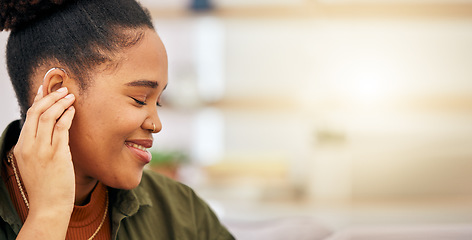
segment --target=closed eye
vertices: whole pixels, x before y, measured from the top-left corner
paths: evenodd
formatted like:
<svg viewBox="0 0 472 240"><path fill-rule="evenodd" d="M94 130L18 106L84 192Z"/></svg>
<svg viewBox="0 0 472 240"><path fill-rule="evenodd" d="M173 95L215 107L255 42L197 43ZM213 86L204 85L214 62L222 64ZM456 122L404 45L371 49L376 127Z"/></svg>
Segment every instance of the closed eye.
<svg viewBox="0 0 472 240"><path fill-rule="evenodd" d="M148 105L146 103L135 98L131 97L137 104L142 105Z"/></svg>
<svg viewBox="0 0 472 240"><path fill-rule="evenodd" d="M135 98L131 97L137 104L142 105L142 106L147 105L147 103L139 100ZM162 107L162 106L158 101L156 104L157 107Z"/></svg>

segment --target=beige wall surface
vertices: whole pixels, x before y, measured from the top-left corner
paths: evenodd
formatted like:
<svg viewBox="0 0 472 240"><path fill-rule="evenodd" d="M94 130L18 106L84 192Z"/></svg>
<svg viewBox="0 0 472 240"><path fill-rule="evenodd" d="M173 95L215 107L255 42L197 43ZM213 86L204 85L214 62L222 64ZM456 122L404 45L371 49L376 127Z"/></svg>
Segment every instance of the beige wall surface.
<svg viewBox="0 0 472 240"><path fill-rule="evenodd" d="M302 212L314 206L349 205L385 202L391 204L442 202L444 212L458 206L471 207L467 202L472 198L472 73L472 6L470 1L360 1L236 1L215 1L215 11L195 13L188 10L189 1L142 1L151 9L157 30L167 48L169 59L169 85L163 97L164 107L158 109L165 129L156 136L155 151L178 151L187 154L191 162L180 171L180 180L196 188L206 199L215 200L220 213L230 217L261 214L269 202L287 204ZM0 128L18 116L16 101L1 57L0 62ZM0 52L4 52L7 33L0 33ZM471 219L459 214L447 216L449 221ZM446 216L442 212L434 215L439 222ZM265 215L275 216L274 209L266 209Z"/></svg>

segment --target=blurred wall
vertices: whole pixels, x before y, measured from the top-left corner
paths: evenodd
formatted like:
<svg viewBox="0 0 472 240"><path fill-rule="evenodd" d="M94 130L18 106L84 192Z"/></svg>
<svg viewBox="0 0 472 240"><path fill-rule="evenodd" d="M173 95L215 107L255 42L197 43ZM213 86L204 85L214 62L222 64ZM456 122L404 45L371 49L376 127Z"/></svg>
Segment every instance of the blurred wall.
<svg viewBox="0 0 472 240"><path fill-rule="evenodd" d="M8 36L8 32L0 32L0 52L4 55L0 57L0 99L1 103L0 108L0 127L2 130L12 121L19 118L20 114L19 109L14 91L9 80L9 77L6 68L5 58L4 53L5 53L6 43Z"/></svg>
<svg viewBox="0 0 472 240"><path fill-rule="evenodd" d="M472 198L472 160L472 123L472 44L472 14L471 1L416 1L407 3L361 1L229 1L214 1L214 11L194 13L189 10L190 1L143 1L153 13L157 30L166 45L169 57L169 86L164 95L164 107L159 110L165 129L155 138L158 151L181 151L189 154L192 162L208 169L209 184L219 183L234 191L233 196L255 199L295 195L318 201L361 201L374 199ZM1 59L1 128L18 116L16 103ZM186 180L197 185L197 179L187 174ZM1 33L1 41L5 41L7 34Z"/></svg>
<svg viewBox="0 0 472 240"><path fill-rule="evenodd" d="M470 11L463 9L465 2L452 3L427 1L403 4L356 1L329 1L317 2L285 1L290 6L284 10L277 4L243 4L234 8L215 0L215 5L222 4L213 12L197 14L177 12L166 14L164 10L155 9L156 25L169 51L171 82L167 95L171 107L168 112L180 112L182 105L189 107L195 114L185 115L188 120L211 107L220 124L208 124L207 132L217 132L215 148L207 147L208 155L196 154L192 156L199 159L212 158L204 164L221 163L250 162L249 168L264 164L268 170L274 165L276 173L281 163L287 167L289 176L285 179L293 186L301 188L308 197L319 201L330 200L360 201L376 199L427 199L472 197L472 189L468 184L472 179L472 152L468 146L472 141L471 115L472 111L472 72L469 64L472 60L471 32L472 22ZM224 82L224 94L216 101L205 101L205 93L198 90L202 74L197 72L201 65L199 54L216 58L220 62L212 67L222 75L212 80ZM181 148L196 153L201 146L197 138L181 141L189 132L197 134L199 127L188 127L172 140L164 132L160 137L162 148ZM199 44L200 34L218 35L219 44L208 46ZM181 128L177 116L164 122L170 134ZM194 86L195 92L188 93L184 86ZM181 96L188 99L187 104L177 101ZM318 10L302 8L318 6ZM190 125L199 121L187 120ZM281 186L279 191L288 191Z"/></svg>

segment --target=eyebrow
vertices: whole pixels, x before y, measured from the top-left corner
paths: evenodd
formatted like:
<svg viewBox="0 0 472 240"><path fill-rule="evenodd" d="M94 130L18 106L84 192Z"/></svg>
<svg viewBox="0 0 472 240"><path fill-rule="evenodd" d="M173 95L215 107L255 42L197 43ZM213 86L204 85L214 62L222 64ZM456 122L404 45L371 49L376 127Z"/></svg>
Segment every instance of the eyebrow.
<svg viewBox="0 0 472 240"><path fill-rule="evenodd" d="M129 82L125 84L126 86L139 87L143 87L156 88L158 87L158 83L157 81L141 80L136 80L138 81Z"/></svg>

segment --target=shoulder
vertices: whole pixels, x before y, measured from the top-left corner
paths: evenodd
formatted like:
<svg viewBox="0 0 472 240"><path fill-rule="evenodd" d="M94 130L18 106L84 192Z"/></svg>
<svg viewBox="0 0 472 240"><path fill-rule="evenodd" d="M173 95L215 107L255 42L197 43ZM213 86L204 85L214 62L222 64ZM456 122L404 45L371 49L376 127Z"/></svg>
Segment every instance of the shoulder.
<svg viewBox="0 0 472 240"><path fill-rule="evenodd" d="M231 236L220 222L218 218L206 202L197 195L194 190L184 184L149 170L145 170L138 190L144 192L148 196L153 206L147 210L164 217L169 230L175 233L174 237L186 233L193 232L192 239L221 239L216 236ZM191 235L181 236L184 239ZM225 237L224 239L233 239Z"/></svg>
<svg viewBox="0 0 472 240"><path fill-rule="evenodd" d="M169 217L175 218L179 214L186 213L186 220L190 216L195 215L199 215L203 213L207 214L213 214L208 204L197 195L193 189L184 184L149 170L145 170L140 184L137 188L133 190L141 201L148 201L152 207L153 211L157 211L162 212Z"/></svg>

